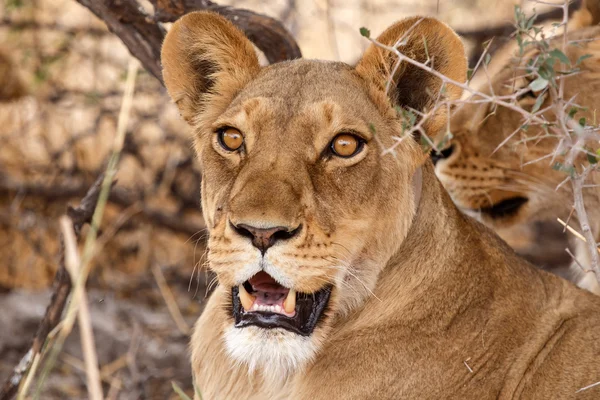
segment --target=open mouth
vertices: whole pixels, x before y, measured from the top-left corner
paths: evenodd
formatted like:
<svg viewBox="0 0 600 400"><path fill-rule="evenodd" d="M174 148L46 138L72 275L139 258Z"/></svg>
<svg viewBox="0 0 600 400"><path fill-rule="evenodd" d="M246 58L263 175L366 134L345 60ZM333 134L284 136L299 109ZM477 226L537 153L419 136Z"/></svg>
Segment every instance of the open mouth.
<svg viewBox="0 0 600 400"><path fill-rule="evenodd" d="M303 336L310 336L327 306L331 292L331 285L313 293L302 293L285 287L276 282L270 275L262 271L241 285L232 288L232 296L233 314L235 322L235 327L240 328L252 325L267 329L282 328Z"/></svg>
<svg viewBox="0 0 600 400"><path fill-rule="evenodd" d="M509 198L497 203L490 207L485 207L480 209L481 213L486 214L493 218L502 218L511 216L516 214L520 209L528 200L526 197L516 196L518 197Z"/></svg>

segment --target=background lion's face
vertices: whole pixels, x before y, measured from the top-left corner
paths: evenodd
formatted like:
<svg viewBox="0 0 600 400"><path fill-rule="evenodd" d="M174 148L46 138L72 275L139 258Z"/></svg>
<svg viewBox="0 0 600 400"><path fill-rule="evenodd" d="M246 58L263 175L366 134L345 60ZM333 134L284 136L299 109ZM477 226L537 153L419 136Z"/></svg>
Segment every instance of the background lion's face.
<svg viewBox="0 0 600 400"><path fill-rule="evenodd" d="M477 104L471 102L460 106L451 121L451 130L454 136L441 155L432 155L436 165L436 173L456 204L463 210L495 229L498 234L512 246L526 253L528 240L523 240L523 232L532 237L533 243L544 238L535 238L536 224L548 222L558 230L563 229L556 221L556 216L566 220L571 210L573 199L571 182L564 184L569 174L560 168L565 162L566 146L558 150L562 138L532 122L523 130L524 118L520 113L502 106L493 107L489 103ZM541 110L541 116L551 123L557 121L556 112L552 105L552 98L549 94L536 107L536 102L541 93L526 90L529 84L525 64L539 55L536 51L530 51L521 58L515 57L506 62L491 78L491 83L485 82L480 83L480 91L490 95L504 96L519 91L525 92L518 99L516 106L526 111L536 109ZM582 41L582 45L568 47L567 55L574 64L585 54L592 55L579 64L580 72L565 79L564 99L571 99L573 105L588 105L587 109L580 109L575 116L576 121L584 116L589 124L597 120L595 108L588 106L597 104L600 82L597 77L599 47L597 43ZM589 28L573 34L572 40L580 40L598 35L598 28ZM587 163L585 156L579 155L575 163ZM593 196L596 190L586 190L584 196ZM560 47L560 42L555 41L551 46ZM595 204L591 197L589 204Z"/></svg>

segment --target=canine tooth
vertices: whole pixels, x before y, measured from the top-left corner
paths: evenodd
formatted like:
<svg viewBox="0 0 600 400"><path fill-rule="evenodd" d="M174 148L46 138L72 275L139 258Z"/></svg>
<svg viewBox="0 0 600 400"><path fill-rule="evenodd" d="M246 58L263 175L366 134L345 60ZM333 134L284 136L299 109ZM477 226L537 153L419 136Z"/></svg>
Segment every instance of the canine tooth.
<svg viewBox="0 0 600 400"><path fill-rule="evenodd" d="M255 302L255 297L249 294L246 290L243 285L239 285L239 297L243 307L245 311L249 311L252 310L254 302Z"/></svg>
<svg viewBox="0 0 600 400"><path fill-rule="evenodd" d="M290 289L286 298L283 303L283 309L284 309L286 313L290 314L294 312L296 304L296 291L292 289Z"/></svg>

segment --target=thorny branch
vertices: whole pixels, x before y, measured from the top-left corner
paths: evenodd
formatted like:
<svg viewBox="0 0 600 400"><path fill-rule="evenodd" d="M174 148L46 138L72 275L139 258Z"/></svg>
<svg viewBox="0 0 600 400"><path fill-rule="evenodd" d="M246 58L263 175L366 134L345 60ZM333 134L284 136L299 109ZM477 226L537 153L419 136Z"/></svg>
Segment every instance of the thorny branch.
<svg viewBox="0 0 600 400"><path fill-rule="evenodd" d="M589 219L585 207L583 195L584 185L586 180L590 173L596 169L594 165L589 165L578 175L571 178L574 195L574 207L584 237L588 246L591 260L591 267L598 281L600 282L600 269L599 254L597 250L597 245L594 234L591 229Z"/></svg>
<svg viewBox="0 0 600 400"><path fill-rule="evenodd" d="M39 326L30 349L26 353L8 378L0 391L0 400L9 400L15 395L22 380L35 358L40 356L48 335L57 325L60 321L65 304L71 290L71 280L65 266L64 244L61 236L60 262L59 267L53 283L55 287L50 303L47 308L44 316ZM67 213L73 222L73 228L78 238L84 224L90 223L93 213L95 209L104 176L100 175L76 208L69 207Z"/></svg>

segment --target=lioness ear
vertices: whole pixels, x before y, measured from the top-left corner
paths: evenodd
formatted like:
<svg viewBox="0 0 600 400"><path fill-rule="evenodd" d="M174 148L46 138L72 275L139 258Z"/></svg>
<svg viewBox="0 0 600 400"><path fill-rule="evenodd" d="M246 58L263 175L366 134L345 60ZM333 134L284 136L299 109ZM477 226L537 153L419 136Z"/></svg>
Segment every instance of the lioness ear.
<svg viewBox="0 0 600 400"><path fill-rule="evenodd" d="M463 83L466 79L467 63L463 44L455 32L445 24L433 18L412 17L398 22L382 33L376 41L388 47L396 46L402 54L429 67L454 80ZM444 97L439 95L442 88L442 80L424 69L405 62L397 66L398 58L395 54L373 43L369 47L355 69L368 81L385 90L388 82L391 79L388 95L393 104L422 112L426 112L434 107L437 100ZM435 115L430 116L424 124L425 130L434 136L446 121L446 107L441 107ZM455 99L461 96L462 89L454 85L445 85L443 94L449 99Z"/></svg>
<svg viewBox="0 0 600 400"><path fill-rule="evenodd" d="M175 22L166 36L163 43L161 55L164 83L171 97L188 123L193 124L194 118L202 112L209 97L213 94L232 98L241 89L257 74L260 68L256 54L250 41L231 22L216 14L208 12L194 12L186 15Z"/></svg>

